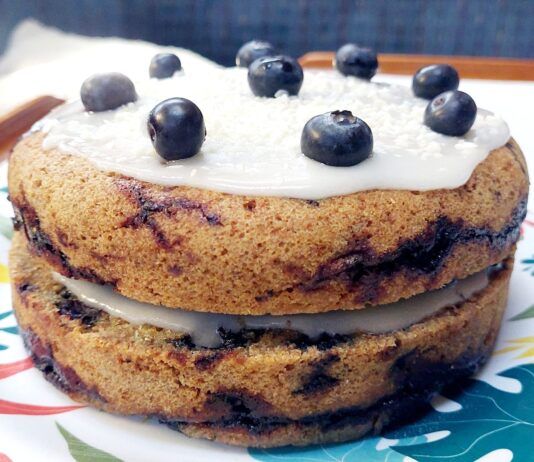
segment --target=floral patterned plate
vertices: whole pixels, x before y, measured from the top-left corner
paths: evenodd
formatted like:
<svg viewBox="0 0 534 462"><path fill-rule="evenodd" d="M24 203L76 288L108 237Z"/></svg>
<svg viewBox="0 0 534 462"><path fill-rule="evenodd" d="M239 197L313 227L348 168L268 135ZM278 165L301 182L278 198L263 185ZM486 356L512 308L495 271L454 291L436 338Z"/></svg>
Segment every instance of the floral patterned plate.
<svg viewBox="0 0 534 462"><path fill-rule="evenodd" d="M402 461L465 462L479 460L487 462L534 461L534 281L534 212L530 212L523 227L511 284L509 304L494 354L484 370L459 387L452 387L432 401L425 416L421 420L380 437L368 438L357 442L301 448L258 450L231 447L188 438L152 421L110 415L76 404L43 379L40 372L34 369L22 345L11 307L7 259L12 230L9 217L11 213L5 180L7 167L4 162L0 167L0 441L0 462L39 461L161 461L200 462L204 461L231 462L247 461L280 462L312 462L316 461L345 462L398 462Z"/></svg>

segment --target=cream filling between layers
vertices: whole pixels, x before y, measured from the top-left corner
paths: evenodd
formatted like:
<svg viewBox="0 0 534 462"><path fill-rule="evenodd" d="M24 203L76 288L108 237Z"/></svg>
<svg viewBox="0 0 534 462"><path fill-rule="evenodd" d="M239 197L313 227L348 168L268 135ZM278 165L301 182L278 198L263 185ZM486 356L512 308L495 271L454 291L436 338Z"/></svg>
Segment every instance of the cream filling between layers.
<svg viewBox="0 0 534 462"><path fill-rule="evenodd" d="M316 340L321 334L340 335L347 335L359 332L374 333L385 333L406 328L436 313L443 308L464 302L489 285L489 269L452 283L440 289L428 292L397 302L367 309L346 311L342 310L316 314L301 314L281 316L265 315L232 315L190 311L179 309L175 309L139 302L119 294L111 288L84 281L70 279L55 273L53 275L55 280L63 285L84 304L104 311L135 325L146 324L190 335L196 345L206 347L218 347L222 340L218 333L219 327L231 332L237 332L244 329L284 329L296 331Z"/></svg>

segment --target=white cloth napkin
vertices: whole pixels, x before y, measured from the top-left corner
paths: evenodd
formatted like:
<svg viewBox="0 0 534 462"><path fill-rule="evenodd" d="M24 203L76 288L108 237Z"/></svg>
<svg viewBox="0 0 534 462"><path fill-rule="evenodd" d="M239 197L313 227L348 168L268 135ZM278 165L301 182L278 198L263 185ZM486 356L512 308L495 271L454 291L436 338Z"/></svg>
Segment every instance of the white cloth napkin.
<svg viewBox="0 0 534 462"><path fill-rule="evenodd" d="M154 54L161 52L171 52L177 54L181 60L184 70L194 72L207 70L217 64L191 51L174 47L164 47L142 41L116 38L87 37L63 32L43 25L31 19L20 23L12 33L6 51L0 59L0 114L5 113L17 106L38 96L49 95L64 99L78 98L81 82L92 73L111 71L122 72L134 80L148 77L148 69L150 61Z"/></svg>

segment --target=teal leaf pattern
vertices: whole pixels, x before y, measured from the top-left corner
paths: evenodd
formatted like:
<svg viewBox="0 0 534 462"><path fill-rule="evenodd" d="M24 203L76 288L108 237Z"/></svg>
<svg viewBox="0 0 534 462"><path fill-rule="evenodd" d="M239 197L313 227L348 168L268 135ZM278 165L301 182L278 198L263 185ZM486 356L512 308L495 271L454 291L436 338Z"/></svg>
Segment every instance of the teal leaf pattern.
<svg viewBox="0 0 534 462"><path fill-rule="evenodd" d="M13 314L13 311L9 311L1 313L0 314L0 320L2 320L6 318L12 314Z"/></svg>
<svg viewBox="0 0 534 462"><path fill-rule="evenodd" d="M12 334L18 334L18 327L16 326L10 326L8 327L0 328L0 331L6 332ZM8 317L13 314L13 311L9 311L1 313L0 314L0 321ZM10 347L6 346L8 345L0 344L0 351L3 351L8 349Z"/></svg>
<svg viewBox="0 0 534 462"><path fill-rule="evenodd" d="M108 453L87 444L80 440L58 423L56 421L56 425L59 431L67 443L69 452L76 462L121 462L121 460Z"/></svg>
<svg viewBox="0 0 534 462"><path fill-rule="evenodd" d="M18 332L18 328L15 324L15 326L11 326L5 327L0 328L0 331L16 335L20 332ZM13 314L13 311L9 311L1 313L0 314L0 321L8 317ZM0 344L0 351L3 351L9 348L7 345Z"/></svg>
<svg viewBox="0 0 534 462"><path fill-rule="evenodd" d="M472 379L467 382L464 389L460 386L450 387L442 394L461 405L461 409L455 412L431 412L419 421L387 436L395 438L419 435L444 430L450 431L450 435L440 440L424 444L395 446L395 450L422 462L428 462L440 459L457 462L466 462L475 460L492 451L503 448L511 450L514 454L514 461L527 460L531 451L523 444L528 433L534 434L534 363L510 369L499 375L518 380L522 383L521 393L509 393L495 388L484 382Z"/></svg>
<svg viewBox="0 0 534 462"><path fill-rule="evenodd" d="M0 332L1 331L16 335L18 334L18 327L16 326L9 326L11 327L0 328Z"/></svg>
<svg viewBox="0 0 534 462"><path fill-rule="evenodd" d="M401 454L393 451L389 445L384 445L380 444L383 439L379 437L368 438L352 443L345 443L329 445L319 445L303 448L293 447L262 449L249 449L249 455L258 460L264 462L323 462L327 461L334 462L386 462L404 462L405 456ZM408 444L414 444L426 441L426 437L414 437L406 439Z"/></svg>
<svg viewBox="0 0 534 462"><path fill-rule="evenodd" d="M526 271L530 272L531 275L534 276L534 256L531 258L521 260L521 263L525 265L524 271Z"/></svg>
<svg viewBox="0 0 534 462"><path fill-rule="evenodd" d="M346 462L401 462L408 456L420 462L471 462L497 449L510 449L514 455L514 462L531 461L531 450L525 441L529 441L534 433L534 363L509 369L499 375L518 380L522 385L521 393L511 393L497 389L483 381L471 379L447 388L442 394L460 405L460 409L450 412L440 412L428 405L423 417L412 423L386 433L383 438L367 438L363 440L344 444L316 446L309 448L250 449L249 454L257 460L264 462L282 461L287 462L341 461Z"/></svg>
<svg viewBox="0 0 534 462"><path fill-rule="evenodd" d="M532 318L534 318L534 305L533 305L528 308L522 312L515 316L509 319L509 321L514 321Z"/></svg>

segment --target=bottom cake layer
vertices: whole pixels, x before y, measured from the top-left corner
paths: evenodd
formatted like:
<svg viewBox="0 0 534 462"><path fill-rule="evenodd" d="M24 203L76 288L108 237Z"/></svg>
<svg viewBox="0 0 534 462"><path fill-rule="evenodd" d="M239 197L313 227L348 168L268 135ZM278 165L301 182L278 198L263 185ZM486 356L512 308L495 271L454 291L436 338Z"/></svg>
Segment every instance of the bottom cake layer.
<svg viewBox="0 0 534 462"><path fill-rule="evenodd" d="M449 307L409 328L385 334L356 334L349 336L323 336L315 340L291 331L270 330L223 333L225 340L219 348L197 347L189 337L173 331L145 325L135 326L82 303L55 281L47 265L29 253L23 237L17 233L13 241L10 262L14 306L24 339L36 365L50 381L76 400L113 413L151 416L188 435L238 445L264 447L344 441L379 432L389 425L410 417L446 384L472 374L489 356L498 331L505 304L513 259L506 260L500 269L492 272L488 286L465 302Z"/></svg>

